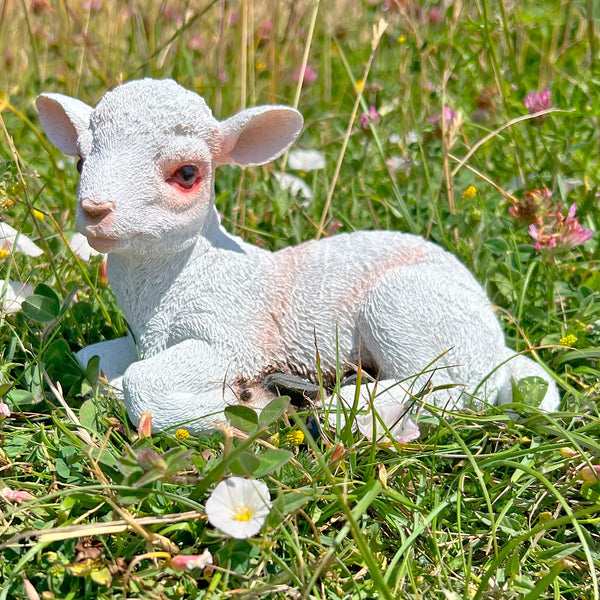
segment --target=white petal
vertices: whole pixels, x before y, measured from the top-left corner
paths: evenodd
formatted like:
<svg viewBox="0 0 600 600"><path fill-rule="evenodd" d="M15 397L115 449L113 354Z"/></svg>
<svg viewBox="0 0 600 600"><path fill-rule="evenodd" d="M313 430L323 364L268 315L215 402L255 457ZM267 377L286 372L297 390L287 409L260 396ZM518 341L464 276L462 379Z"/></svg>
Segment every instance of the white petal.
<svg viewBox="0 0 600 600"><path fill-rule="evenodd" d="M100 253L94 249L90 246L87 239L83 234L78 232L74 233L69 242L71 248L77 257L84 261L89 262L91 256L99 255Z"/></svg>
<svg viewBox="0 0 600 600"><path fill-rule="evenodd" d="M305 181L298 177L288 174L273 173L278 182L282 190L288 190L295 198L299 195L304 198L308 202L312 201L313 197L312 191Z"/></svg>
<svg viewBox="0 0 600 600"><path fill-rule="evenodd" d="M584 185L585 182L581 179L577 178L565 178L564 181L564 186L565 194L569 193L574 189L582 185Z"/></svg>
<svg viewBox="0 0 600 600"><path fill-rule="evenodd" d="M256 535L263 526L272 506L268 487L263 482L237 477L230 477L217 485L204 505L209 523L231 537L238 539L244 539ZM241 521L236 517L241 509L248 510L251 516L248 521Z"/></svg>
<svg viewBox="0 0 600 600"><path fill-rule="evenodd" d="M34 291L34 287L30 284L23 284L17 281L6 281L0 279L0 308L7 314L12 314L21 310L21 305L27 296L32 295Z"/></svg>
<svg viewBox="0 0 600 600"><path fill-rule="evenodd" d="M18 231L6 223L0 221L0 248L9 252L17 251L29 256L35 257L40 256L43 252L34 242L24 235L19 233Z"/></svg>
<svg viewBox="0 0 600 600"><path fill-rule="evenodd" d="M316 150L310 150L296 149L291 151L288 158L288 167L293 170L307 171L325 169L325 161L323 153Z"/></svg>
<svg viewBox="0 0 600 600"><path fill-rule="evenodd" d="M416 439L420 436L419 428L409 415L406 406L400 402L391 402L383 404L376 403L374 410L379 415L380 421L372 411L364 415L357 415L356 420L359 430L369 441L373 441L374 429L377 433L377 442L390 441L381 422L382 421L385 425L394 439L399 443L407 443Z"/></svg>
<svg viewBox="0 0 600 600"><path fill-rule="evenodd" d="M415 143L419 140L418 135L415 131L409 131L406 135L406 136L405 140L407 145L410 145Z"/></svg>
<svg viewBox="0 0 600 600"><path fill-rule="evenodd" d="M392 172L400 171L408 175L410 172L412 164L410 159L401 157L401 156L394 155L386 160L386 163Z"/></svg>

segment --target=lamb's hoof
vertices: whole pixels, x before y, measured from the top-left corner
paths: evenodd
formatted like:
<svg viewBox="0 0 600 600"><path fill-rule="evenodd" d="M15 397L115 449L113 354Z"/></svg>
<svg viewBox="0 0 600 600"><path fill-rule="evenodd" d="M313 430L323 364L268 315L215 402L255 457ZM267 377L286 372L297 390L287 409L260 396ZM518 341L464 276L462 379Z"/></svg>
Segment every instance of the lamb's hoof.
<svg viewBox="0 0 600 600"><path fill-rule="evenodd" d="M287 373L273 373L268 375L263 379L262 384L263 388L268 392L274 395L285 395L289 396L293 405L298 406L303 406L311 401L315 401L319 393L319 386L304 378L299 376Z"/></svg>

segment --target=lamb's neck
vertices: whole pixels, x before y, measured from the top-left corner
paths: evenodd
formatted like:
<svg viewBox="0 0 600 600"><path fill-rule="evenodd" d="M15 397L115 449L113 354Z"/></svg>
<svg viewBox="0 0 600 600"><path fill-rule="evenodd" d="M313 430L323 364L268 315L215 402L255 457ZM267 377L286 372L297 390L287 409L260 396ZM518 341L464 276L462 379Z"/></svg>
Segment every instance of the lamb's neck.
<svg viewBox="0 0 600 600"><path fill-rule="evenodd" d="M205 227L194 242L178 251L148 255L108 254L108 272L110 283L118 303L126 318L133 332L137 336L143 332L151 319L157 312L164 299L177 294L177 281L187 279L184 274L189 268L200 274L218 267L218 257L223 254L239 253L240 256L264 251L228 234L219 224L217 214L210 227Z"/></svg>

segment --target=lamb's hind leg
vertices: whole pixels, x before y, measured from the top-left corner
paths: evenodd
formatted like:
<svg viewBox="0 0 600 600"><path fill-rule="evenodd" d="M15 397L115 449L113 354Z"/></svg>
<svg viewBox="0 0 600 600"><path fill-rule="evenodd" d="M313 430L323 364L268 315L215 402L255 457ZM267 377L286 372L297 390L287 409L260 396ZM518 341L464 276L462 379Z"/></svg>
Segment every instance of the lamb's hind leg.
<svg viewBox="0 0 600 600"><path fill-rule="evenodd" d="M423 264L401 267L384 275L368 294L361 312L359 326L362 343L379 368L381 378L405 382L397 387L417 392L429 381L435 386L456 385L433 393L428 400L436 405L450 408L462 407L471 402L471 395L485 378L485 382L478 390L478 397L494 404L498 388L503 387L510 376L509 367L499 366L506 356L504 336L486 295L468 271L459 263L452 260L451 264Z"/></svg>

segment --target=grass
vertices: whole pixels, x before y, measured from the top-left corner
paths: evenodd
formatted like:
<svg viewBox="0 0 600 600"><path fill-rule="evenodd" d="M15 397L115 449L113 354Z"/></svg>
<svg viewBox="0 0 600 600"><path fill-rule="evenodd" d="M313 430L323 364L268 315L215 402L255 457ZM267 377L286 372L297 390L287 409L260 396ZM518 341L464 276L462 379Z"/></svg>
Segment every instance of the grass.
<svg viewBox="0 0 600 600"><path fill-rule="evenodd" d="M35 239L45 252L37 259L15 253L2 257L2 278L37 284L37 305L0 320L0 391L13 412L0 426L0 486L32 493L33 501L3 502L0 515L0 599L43 598L475 598L599 598L600 532L598 525L600 482L582 478L585 468L600 464L598 399L600 346L598 233L582 246L535 252L526 222L511 217L510 206L524 206L528 191L548 187L565 208L575 203L581 225L598 232L600 82L597 5L583 1L499 3L483 0L442 6L435 3L391 2L387 12L381 2L227 2L10 2L0 2L0 200L3 220ZM110 291L99 276L99 258L86 263L74 258L65 241L74 230L76 166L50 146L41 130L32 101L40 91L62 92L92 104L118 82L143 76L170 77L202 93L220 119L255 103L297 103L307 122L298 146L323 151L327 168L300 174L315 194L307 205L280 189L273 174L284 170L284 159L265 168L219 170L216 199L227 229L272 250L341 230L387 228L420 233L450 249L470 267L496 304L511 347L533 351L555 376L563 395L561 413L540 414L526 392L511 409L434 415L419 441L394 449L377 446L345 428L312 438L300 413L242 425L246 435L181 440L167 433L139 439L118 401L102 392L93 373L81 374L70 351L123 333L126 328ZM206 523L203 505L214 482L231 473L250 473L268 483L275 506L261 534L247 541L230 540ZM203 572L175 572L164 558L178 551L196 554L209 547L216 567ZM528 92L550 88L553 112L531 119L523 103ZM374 105L380 121L363 132L356 117ZM458 115L447 127L427 121L446 106ZM293 75L306 62L319 76L300 87ZM143 461L149 449L163 456L168 467L152 471ZM286 442L287 431L304 428L304 444Z"/></svg>

